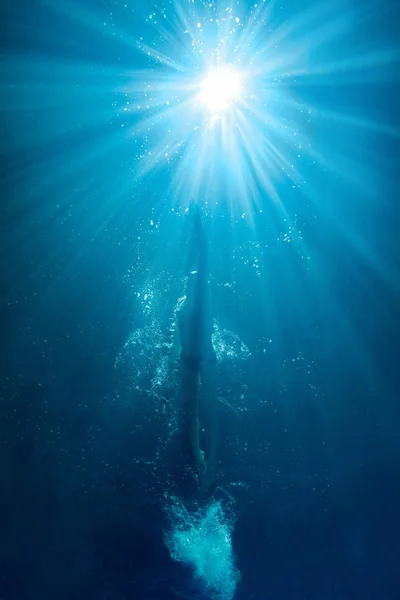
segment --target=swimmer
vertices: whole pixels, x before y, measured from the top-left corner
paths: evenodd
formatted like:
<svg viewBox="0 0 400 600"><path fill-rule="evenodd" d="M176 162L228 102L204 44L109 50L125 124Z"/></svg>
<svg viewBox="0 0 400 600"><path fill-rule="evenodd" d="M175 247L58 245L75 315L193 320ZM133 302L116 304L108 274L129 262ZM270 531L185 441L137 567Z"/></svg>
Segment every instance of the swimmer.
<svg viewBox="0 0 400 600"><path fill-rule="evenodd" d="M180 373L181 379L180 388L184 433L188 438L191 454L199 476L201 488L206 489L211 486L214 480L218 434L217 399L217 362L212 342L213 322L211 296L208 278L208 252L206 236L199 209L194 210L194 228L192 242L196 250L196 271L191 271L187 279L185 296L179 301L176 316L177 325L176 330L175 355L180 351ZM204 453L200 446L200 432L204 427Z"/></svg>

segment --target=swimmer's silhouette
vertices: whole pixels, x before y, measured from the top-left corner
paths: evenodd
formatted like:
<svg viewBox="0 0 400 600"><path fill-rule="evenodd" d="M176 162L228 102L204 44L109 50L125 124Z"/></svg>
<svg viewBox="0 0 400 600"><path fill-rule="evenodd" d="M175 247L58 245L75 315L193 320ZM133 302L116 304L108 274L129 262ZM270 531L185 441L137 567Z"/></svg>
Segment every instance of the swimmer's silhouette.
<svg viewBox="0 0 400 600"><path fill-rule="evenodd" d="M187 280L185 296L179 301L176 313L176 337L174 347L174 355L180 354L180 393L183 434L188 440L191 457L197 470L201 488L208 488L214 480L218 433L217 402L217 362L212 342L213 320L208 267L208 250L206 236L199 209L194 208L192 248L196 256L196 270L190 272ZM204 428L204 453L200 446L200 432Z"/></svg>

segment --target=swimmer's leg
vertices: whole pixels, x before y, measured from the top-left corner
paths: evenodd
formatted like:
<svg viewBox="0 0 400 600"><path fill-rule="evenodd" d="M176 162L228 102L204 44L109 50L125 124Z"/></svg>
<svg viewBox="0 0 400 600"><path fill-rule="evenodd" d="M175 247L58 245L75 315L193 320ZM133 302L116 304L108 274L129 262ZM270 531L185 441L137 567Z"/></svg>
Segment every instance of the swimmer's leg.
<svg viewBox="0 0 400 600"><path fill-rule="evenodd" d="M200 479L202 479L206 469L206 465L203 454L200 449L200 426L198 412L199 401L198 400L198 383L199 375L198 370L182 359L181 362L181 395L182 407L183 429L183 434L189 438L191 454L199 474Z"/></svg>
<svg viewBox="0 0 400 600"><path fill-rule="evenodd" d="M202 487L206 488L213 484L215 472L216 457L219 433L219 426L217 410L217 361L213 360L204 362L201 369L202 391L202 404L201 409L202 421L205 431L205 453L207 468L202 483Z"/></svg>

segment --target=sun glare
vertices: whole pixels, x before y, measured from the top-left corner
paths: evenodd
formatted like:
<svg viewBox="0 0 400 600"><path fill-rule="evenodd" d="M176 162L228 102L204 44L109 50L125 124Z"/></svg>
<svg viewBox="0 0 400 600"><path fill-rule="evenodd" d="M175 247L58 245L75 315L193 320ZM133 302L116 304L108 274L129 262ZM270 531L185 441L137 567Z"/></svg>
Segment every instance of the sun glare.
<svg viewBox="0 0 400 600"><path fill-rule="evenodd" d="M225 66L211 71L209 73L202 82L200 88L199 99L206 108L212 112L225 112L239 98L242 85L239 73L229 66Z"/></svg>
<svg viewBox="0 0 400 600"><path fill-rule="evenodd" d="M276 203L281 203L282 181L287 181L292 191L305 185L305 173L316 164L322 163L321 134L316 135L315 120L324 113L321 108L327 98L326 117L352 124L356 127L375 127L373 120L361 120L357 114L345 115L336 109L335 96L320 92L320 86L347 85L354 72L358 82L371 82L370 77L391 77L394 55L389 48L377 46L367 53L367 44L350 52L354 32L363 11L342 12L346 2L309 4L302 12L295 12L288 20L289 9L275 11L274 3L261 1L249 4L238 0L230 7L222 8L223 2L185 2L171 1L177 21L170 20L167 13L156 10L146 20L147 33L137 41L137 48L146 57L142 67L122 78L115 114L135 152L135 176L139 179L160 168L170 171L174 198L214 196L219 187L228 199L241 197L241 205L261 201L265 194ZM327 168L333 169L333 161L329 160Z"/></svg>

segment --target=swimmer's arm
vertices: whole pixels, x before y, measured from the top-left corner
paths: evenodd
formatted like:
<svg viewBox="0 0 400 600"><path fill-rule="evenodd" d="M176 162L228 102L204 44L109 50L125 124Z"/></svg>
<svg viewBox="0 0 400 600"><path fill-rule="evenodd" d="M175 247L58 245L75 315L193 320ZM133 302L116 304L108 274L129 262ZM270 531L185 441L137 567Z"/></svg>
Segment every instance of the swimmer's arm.
<svg viewBox="0 0 400 600"><path fill-rule="evenodd" d="M202 283L207 279L208 273L208 252L206 232L201 214L199 210L196 210L194 218L194 229L197 240L198 252L198 263L197 265L198 279L202 281Z"/></svg>
<svg viewBox="0 0 400 600"><path fill-rule="evenodd" d="M209 252L206 233L202 217L199 210L195 213L194 222L194 229L197 242L198 254L197 271L196 286L194 291L195 305L197 310L201 310L205 299L208 285L208 279L209 275L208 270L209 264L209 259L208 254Z"/></svg>
<svg viewBox="0 0 400 600"><path fill-rule="evenodd" d="M174 325L173 340L171 348L170 357L170 361L174 361L179 357L181 350L181 345L179 331L178 323L176 321Z"/></svg>
<svg viewBox="0 0 400 600"><path fill-rule="evenodd" d="M181 298L178 302L178 306L175 312L175 316L173 326L173 335L172 344L170 350L170 361L172 362L176 360L179 356L181 352L181 345L179 325L179 315L182 308L182 304L183 302Z"/></svg>

